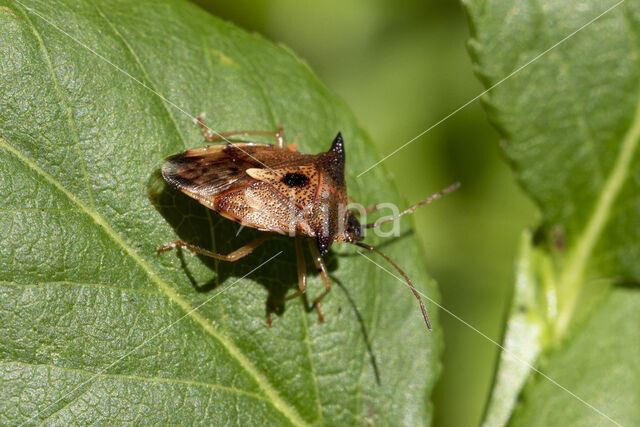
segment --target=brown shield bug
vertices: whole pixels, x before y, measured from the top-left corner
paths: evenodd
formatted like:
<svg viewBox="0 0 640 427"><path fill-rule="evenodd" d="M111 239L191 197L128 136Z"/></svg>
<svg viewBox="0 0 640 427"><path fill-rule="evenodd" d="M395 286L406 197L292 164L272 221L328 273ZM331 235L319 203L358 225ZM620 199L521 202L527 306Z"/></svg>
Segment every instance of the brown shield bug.
<svg viewBox="0 0 640 427"><path fill-rule="evenodd" d="M245 226L267 232L284 234L295 237L299 290L284 299L289 300L303 294L306 289L306 266L301 242L302 238L308 238L312 259L326 289L312 301L318 313L320 323L324 321L321 302L331 289L330 279L322 257L334 242L350 243L380 255L400 273L419 302L426 325L431 328L423 302L408 277L400 267L377 249L362 242L365 228L373 228L394 220L458 188L459 184L452 185L394 216L374 223L361 224L355 212L347 208L348 198L344 176L345 164L345 151L342 135L338 133L328 151L312 155L298 152L293 144L285 148L282 127L277 132L239 131L214 133L204 123L201 116L195 120L202 127L205 138L209 141L225 140L229 143L192 149L167 158L162 167L162 175L168 183L223 216ZM216 253L179 240L158 248L159 253L177 247L182 247L194 253L225 261L233 262L249 254L271 236L266 235L226 255ZM235 135L262 135L275 137L275 145L241 141L230 143L227 138ZM366 211L377 210L376 204ZM271 314L267 322L271 325Z"/></svg>

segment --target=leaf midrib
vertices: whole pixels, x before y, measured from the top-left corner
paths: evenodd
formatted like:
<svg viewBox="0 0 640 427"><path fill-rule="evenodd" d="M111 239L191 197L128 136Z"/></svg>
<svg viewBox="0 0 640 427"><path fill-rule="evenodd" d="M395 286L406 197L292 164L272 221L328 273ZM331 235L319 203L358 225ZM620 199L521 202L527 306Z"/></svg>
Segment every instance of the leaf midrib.
<svg viewBox="0 0 640 427"><path fill-rule="evenodd" d="M99 213L86 205L52 176L38 166L35 162L8 143L4 138L0 138L0 146L13 155L44 179L50 183L62 193L83 212L89 216L96 224L103 228L106 234L128 254L160 289L168 299L176 304L190 317L194 320L210 335L223 345L231 357L237 360L240 366L244 368L258 384L269 398L268 401L295 424L300 425L307 425L295 408L289 405L270 384L266 377L255 368L239 349L230 340L219 334L206 318L192 308L190 303L178 295L169 284L159 277L146 261L129 245L123 239L105 220Z"/></svg>
<svg viewBox="0 0 640 427"><path fill-rule="evenodd" d="M556 341L561 340L569 327L575 307L583 285L584 273L591 254L610 217L611 209L628 176L632 160L640 139L640 93L638 93L636 103L636 110L628 130L622 141L621 147L612 169L605 182L596 202L595 207L583 232L578 238L575 248L570 254L560 275L558 292L565 292L557 298L562 305L553 329L553 335ZM640 50L633 37L628 37L631 48L631 55L636 65L640 65ZM623 7L621 12L622 18L627 26L625 33L629 35L633 28L626 13L627 8Z"/></svg>
<svg viewBox="0 0 640 427"><path fill-rule="evenodd" d="M599 195L592 214L583 232L578 239L574 249L569 256L565 267L560 274L559 291L566 292L565 298L559 299L564 309L560 308L559 315L554 330L555 339L561 339L567 331L578 298L583 284L583 277L591 254L611 216L611 210L614 203L629 175L631 163L640 139L640 94L636 104L636 110L630 126L622 141L621 148L613 167Z"/></svg>

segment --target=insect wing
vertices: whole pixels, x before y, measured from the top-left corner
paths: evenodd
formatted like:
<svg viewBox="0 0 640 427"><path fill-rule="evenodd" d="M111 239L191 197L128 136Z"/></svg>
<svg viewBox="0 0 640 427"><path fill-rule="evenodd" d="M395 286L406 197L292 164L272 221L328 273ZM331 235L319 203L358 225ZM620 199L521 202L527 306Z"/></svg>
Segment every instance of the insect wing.
<svg viewBox="0 0 640 427"><path fill-rule="evenodd" d="M304 223L302 209L313 193L312 187L317 181L313 175L312 156L280 149L264 144L237 144L231 145L216 145L189 150L166 159L162 167L162 174L167 182L204 205L218 212L223 216L247 226L266 231L309 234L310 230Z"/></svg>
<svg viewBox="0 0 640 427"><path fill-rule="evenodd" d="M225 145L214 145L208 147L193 149L167 158L162 167L162 175L168 183L207 206L212 208L216 196L230 189L247 177L245 170L253 165L242 162L238 162L224 152Z"/></svg>

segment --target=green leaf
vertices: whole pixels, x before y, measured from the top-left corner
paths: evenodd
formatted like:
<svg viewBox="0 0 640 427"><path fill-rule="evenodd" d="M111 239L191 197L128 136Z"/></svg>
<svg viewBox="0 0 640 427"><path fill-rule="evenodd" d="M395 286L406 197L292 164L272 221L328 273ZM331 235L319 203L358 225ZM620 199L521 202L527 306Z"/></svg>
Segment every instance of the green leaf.
<svg viewBox="0 0 640 427"><path fill-rule="evenodd" d="M345 245L336 245L327 259L335 287L322 304L328 321L320 325L301 299L288 302L269 328L265 326L267 306L297 288L295 255L290 238L276 237L238 263L217 262L176 252L157 255L155 248L179 237L224 254L259 236L258 231L243 229L236 238L237 226L166 186L157 176L163 157L206 143L190 117L206 111L210 127L220 131L238 129L274 130L281 123L290 141L297 135L301 152L326 151L338 130L345 136L349 193L364 204L385 200L403 205L384 168L377 168L359 182L355 175L377 159L369 140L346 107L319 83L307 66L288 51L211 16L185 1L1 1L0 6L0 326L0 424L60 424L111 423L150 424L427 424L432 414L428 398L440 368L441 336L434 307L428 304L436 333L427 334L417 303L407 288ZM422 268L422 254L412 235L386 241L385 252L400 263L424 294L436 299L436 288ZM323 288L318 277L312 274L307 302Z"/></svg>
<svg viewBox="0 0 640 427"><path fill-rule="evenodd" d="M504 149L523 187L538 204L542 218L531 248L524 248L523 257L531 264L525 276L529 303L522 305L523 289L518 289L520 278L516 281L515 300L507 325L503 352L486 418L487 425L505 425L519 398L522 414L543 414L548 425L569 416L580 424L607 421L602 415L531 370L514 369L513 355L530 362L554 379L555 369L564 369L556 380L615 421L634 425L640 421L632 405L624 405L628 388L609 380L597 369L584 369L598 363L631 375L623 380L638 383L638 370L629 369L628 361L635 348L624 343L637 338L637 328L604 340L603 334L614 329L618 311L640 308L636 294L640 277L640 187L640 157L638 146L640 135L640 6L637 2L593 1L487 1L465 0L473 35L469 46L481 79L491 90L484 101L489 118L504 133ZM577 351L587 338L609 342L607 351ZM598 384L608 395L589 393L593 384ZM523 415L513 419L527 425L532 420ZM598 328L591 326L597 311L601 323ZM518 395L527 377L529 385ZM542 389L547 392L545 399L540 399ZM627 300L618 296L628 294Z"/></svg>
<svg viewBox="0 0 640 427"><path fill-rule="evenodd" d="M525 392L525 403L518 408L513 416L513 424L529 426L610 424L606 421L612 421L625 425L636 425L640 417L640 409L637 404L640 399L640 392L637 381L640 375L637 359L640 352L640 334L637 329L640 322L640 294L636 289L620 287L613 290L592 312L588 320L582 325L583 331L561 350L551 355L544 365L544 373L571 392L558 392L558 386L543 378L535 378ZM576 396L586 401L581 403ZM587 407L587 403L596 409Z"/></svg>

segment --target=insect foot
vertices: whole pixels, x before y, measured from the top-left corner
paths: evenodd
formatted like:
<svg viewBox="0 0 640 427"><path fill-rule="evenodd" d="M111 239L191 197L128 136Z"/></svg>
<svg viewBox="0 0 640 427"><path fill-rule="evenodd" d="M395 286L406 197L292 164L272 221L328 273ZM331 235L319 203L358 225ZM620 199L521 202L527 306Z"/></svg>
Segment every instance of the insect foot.
<svg viewBox="0 0 640 427"><path fill-rule="evenodd" d="M159 247L156 249L157 253L162 253L168 251L177 247L181 247L186 244L185 243L185 242L181 240L177 240L177 241L172 242L163 246Z"/></svg>

